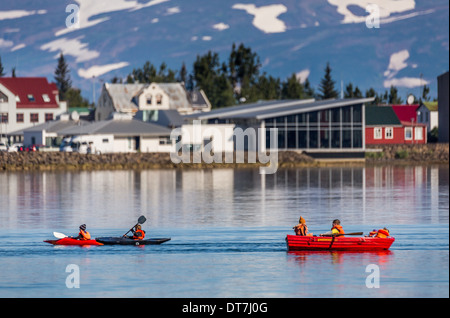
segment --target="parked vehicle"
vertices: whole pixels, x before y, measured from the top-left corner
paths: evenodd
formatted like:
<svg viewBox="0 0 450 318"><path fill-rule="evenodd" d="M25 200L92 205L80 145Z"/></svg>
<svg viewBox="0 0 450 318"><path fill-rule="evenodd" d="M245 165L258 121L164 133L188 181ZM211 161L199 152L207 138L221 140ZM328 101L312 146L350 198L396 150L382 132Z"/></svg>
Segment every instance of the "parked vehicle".
<svg viewBox="0 0 450 318"><path fill-rule="evenodd" d="M46 145L38 144L32 144L34 145L27 146L25 149L26 152L34 152L39 151L40 148L44 148L45 146Z"/></svg>
<svg viewBox="0 0 450 318"><path fill-rule="evenodd" d="M8 149L7 145L5 144L7 143L1 142L0 143L0 151L7 151Z"/></svg>
<svg viewBox="0 0 450 318"><path fill-rule="evenodd" d="M24 151L24 148L22 143L14 143L13 145L9 146L7 151L10 152L15 152Z"/></svg>
<svg viewBox="0 0 450 318"><path fill-rule="evenodd" d="M87 154L90 153L96 154L107 153L113 152L113 137L111 136L79 135L81 136L74 136L70 139L70 143L65 141L64 145L65 146L61 145L60 151L69 152L75 152Z"/></svg>
<svg viewBox="0 0 450 318"><path fill-rule="evenodd" d="M60 146L60 151L63 152L72 152L72 148L70 144L71 144L71 137L68 137L64 138Z"/></svg>

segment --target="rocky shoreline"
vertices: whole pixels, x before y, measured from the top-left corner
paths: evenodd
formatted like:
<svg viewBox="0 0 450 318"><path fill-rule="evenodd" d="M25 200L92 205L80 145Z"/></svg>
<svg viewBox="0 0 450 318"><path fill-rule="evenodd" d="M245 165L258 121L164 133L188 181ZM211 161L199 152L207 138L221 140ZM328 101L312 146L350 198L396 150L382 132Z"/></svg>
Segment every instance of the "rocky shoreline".
<svg viewBox="0 0 450 318"><path fill-rule="evenodd" d="M155 169L180 169L189 168L193 169L204 168L252 168L262 166L262 163L248 163L246 155L243 163L223 163L215 163L211 164L203 163L194 163L191 156L191 163L182 163L176 164L172 162L168 153L130 153L104 154L100 155L56 152L33 152L29 153L23 152L0 152L0 171L22 171L73 170L94 170ZM355 162L331 161L318 161L302 153L293 151L279 151L278 156L278 168L309 166L318 166L338 164L342 165L359 164L357 165L372 164L449 164L449 144L436 143L423 145L384 145L368 148L365 161Z"/></svg>

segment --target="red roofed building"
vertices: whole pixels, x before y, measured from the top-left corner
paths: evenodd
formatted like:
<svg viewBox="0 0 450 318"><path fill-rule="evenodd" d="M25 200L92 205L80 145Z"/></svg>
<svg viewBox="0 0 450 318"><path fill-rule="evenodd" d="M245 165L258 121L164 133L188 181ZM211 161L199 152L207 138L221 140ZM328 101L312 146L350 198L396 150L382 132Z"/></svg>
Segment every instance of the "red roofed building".
<svg viewBox="0 0 450 318"><path fill-rule="evenodd" d="M20 139L22 129L24 129L53 120L60 115L67 112L67 102L59 101L57 85L53 83L49 83L45 77L16 77L12 78L4 77L0 77L0 140L14 136L14 140Z"/></svg>
<svg viewBox="0 0 450 318"><path fill-rule="evenodd" d="M418 123L418 110L421 105L392 105L392 108L400 121L403 128L403 134L401 143L410 144L422 144L427 143L427 129L426 124Z"/></svg>

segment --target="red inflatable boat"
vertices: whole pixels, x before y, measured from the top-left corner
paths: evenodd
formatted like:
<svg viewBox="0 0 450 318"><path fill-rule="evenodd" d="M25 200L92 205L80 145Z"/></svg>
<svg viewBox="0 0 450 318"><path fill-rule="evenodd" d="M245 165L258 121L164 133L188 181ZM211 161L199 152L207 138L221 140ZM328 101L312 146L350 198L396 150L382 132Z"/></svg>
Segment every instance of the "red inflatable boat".
<svg viewBox="0 0 450 318"><path fill-rule="evenodd" d="M330 250L353 251L371 251L388 250L395 240L393 237L384 238L366 237L356 237L334 236L335 237L327 236L322 237L320 236L315 236L313 237L309 236L287 235L286 240L288 251L311 250Z"/></svg>
<svg viewBox="0 0 450 318"><path fill-rule="evenodd" d="M76 245L80 246L87 245L103 245L102 243L98 242L95 240L79 240L67 237L63 238L55 240L47 240L43 241L54 245Z"/></svg>

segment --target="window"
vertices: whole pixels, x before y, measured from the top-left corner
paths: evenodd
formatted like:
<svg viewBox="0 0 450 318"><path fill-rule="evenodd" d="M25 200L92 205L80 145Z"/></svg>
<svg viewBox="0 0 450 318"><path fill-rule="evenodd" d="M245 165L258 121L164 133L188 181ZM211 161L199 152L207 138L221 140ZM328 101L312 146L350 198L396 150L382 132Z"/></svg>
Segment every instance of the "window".
<svg viewBox="0 0 450 318"><path fill-rule="evenodd" d="M169 135L169 137L165 137L165 136L163 137L159 137L159 144L162 145L171 145L172 143L172 138L171 140ZM210 139L205 139L204 142L204 146L209 143L212 142L213 136L212 138L212 135Z"/></svg>
<svg viewBox="0 0 450 318"><path fill-rule="evenodd" d="M412 140L412 127L405 127L405 140Z"/></svg>
<svg viewBox="0 0 450 318"><path fill-rule="evenodd" d="M374 139L382 139L382 128L380 127L374 127Z"/></svg>
<svg viewBox="0 0 450 318"><path fill-rule="evenodd" d="M385 130L385 139L393 139L393 133L394 135L393 128L391 127L386 127Z"/></svg>
<svg viewBox="0 0 450 318"><path fill-rule="evenodd" d="M8 97L4 94L1 92L0 93L0 103L7 103L8 101Z"/></svg>
<svg viewBox="0 0 450 318"><path fill-rule="evenodd" d="M24 123L24 114L22 113L17 113L16 116L16 122L19 123Z"/></svg>
<svg viewBox="0 0 450 318"><path fill-rule="evenodd" d="M53 119L53 113L45 113L45 119L46 123L48 121L52 121Z"/></svg>
<svg viewBox="0 0 450 318"><path fill-rule="evenodd" d="M156 97L156 103L157 105L161 105L162 103L162 95L158 94Z"/></svg>
<svg viewBox="0 0 450 318"><path fill-rule="evenodd" d="M152 103L152 95L146 95L146 101L147 105L151 105Z"/></svg>
<svg viewBox="0 0 450 318"><path fill-rule="evenodd" d="M103 139L102 138L102 143L109 143L109 139L107 138Z"/></svg>
<svg viewBox="0 0 450 318"><path fill-rule="evenodd" d="M415 127L415 140L423 140L423 128L421 127Z"/></svg>
<svg viewBox="0 0 450 318"><path fill-rule="evenodd" d="M27 97L30 102L35 102L35 99L33 95L32 94L28 94Z"/></svg>
<svg viewBox="0 0 450 318"><path fill-rule="evenodd" d="M0 113L0 123L7 124L8 122L8 113Z"/></svg>
<svg viewBox="0 0 450 318"><path fill-rule="evenodd" d="M48 94L43 94L42 97L45 103L46 101L47 103L50 102L50 99Z"/></svg>
<svg viewBox="0 0 450 318"><path fill-rule="evenodd" d="M30 113L30 121L31 123L35 123L39 122L39 114L37 113Z"/></svg>

